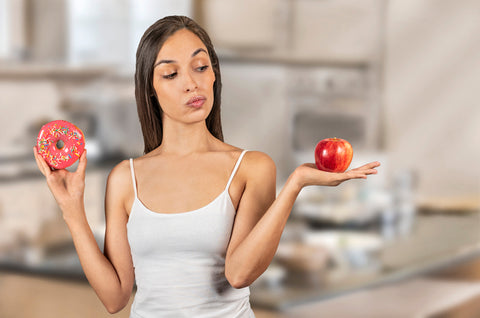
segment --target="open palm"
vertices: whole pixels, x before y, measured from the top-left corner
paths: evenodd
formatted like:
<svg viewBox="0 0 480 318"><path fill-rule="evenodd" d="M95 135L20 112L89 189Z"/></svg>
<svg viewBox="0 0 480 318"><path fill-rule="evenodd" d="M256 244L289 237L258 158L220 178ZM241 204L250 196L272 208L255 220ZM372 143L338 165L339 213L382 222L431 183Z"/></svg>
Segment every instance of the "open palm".
<svg viewBox="0 0 480 318"><path fill-rule="evenodd" d="M371 162L360 167L349 170L342 173L338 173L326 172L318 169L314 163L307 163L303 164L297 168L298 173L300 176L302 185L305 186L315 185L330 186L336 186L340 184L345 181L352 179L366 179L368 175L375 174L377 173L376 167L380 166L380 162Z"/></svg>

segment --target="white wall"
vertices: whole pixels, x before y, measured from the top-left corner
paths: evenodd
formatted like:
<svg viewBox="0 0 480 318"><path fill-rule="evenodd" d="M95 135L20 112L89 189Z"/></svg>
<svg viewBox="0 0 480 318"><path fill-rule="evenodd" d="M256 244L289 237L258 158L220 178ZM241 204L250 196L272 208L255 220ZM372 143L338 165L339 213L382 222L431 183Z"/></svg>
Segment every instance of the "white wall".
<svg viewBox="0 0 480 318"><path fill-rule="evenodd" d="M413 168L419 172L419 194L424 198L454 198L468 196L479 201L480 193L480 42L480 2L476 0L423 0L391 0L389 4L387 18L385 80L386 132L387 147L391 167Z"/></svg>
<svg viewBox="0 0 480 318"><path fill-rule="evenodd" d="M8 56L9 50L9 35L7 31L8 30L9 16L7 12L8 7L7 2L6 0L0 0L0 59L6 58Z"/></svg>

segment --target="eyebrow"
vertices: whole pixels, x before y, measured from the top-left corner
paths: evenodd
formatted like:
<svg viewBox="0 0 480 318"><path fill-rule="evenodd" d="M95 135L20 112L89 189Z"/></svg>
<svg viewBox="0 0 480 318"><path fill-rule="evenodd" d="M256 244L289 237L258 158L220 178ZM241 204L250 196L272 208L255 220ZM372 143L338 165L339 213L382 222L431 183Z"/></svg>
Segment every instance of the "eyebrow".
<svg viewBox="0 0 480 318"><path fill-rule="evenodd" d="M174 60L161 60L154 64L154 68L159 65L163 63L170 64L177 62ZM208 54L206 50L202 48L197 48L191 55L192 58L201 52L205 52L204 53Z"/></svg>

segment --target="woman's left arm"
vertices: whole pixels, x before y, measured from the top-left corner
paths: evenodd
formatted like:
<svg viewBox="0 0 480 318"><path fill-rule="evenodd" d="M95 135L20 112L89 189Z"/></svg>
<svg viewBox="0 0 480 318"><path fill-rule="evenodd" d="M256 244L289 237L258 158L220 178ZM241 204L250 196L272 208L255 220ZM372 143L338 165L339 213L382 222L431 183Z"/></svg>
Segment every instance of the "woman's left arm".
<svg viewBox="0 0 480 318"><path fill-rule="evenodd" d="M225 275L230 284L237 289L248 286L252 283L267 269L275 254L283 231L295 201L302 188L311 185L336 186L349 179L365 179L368 175L378 173L374 168L380 166L378 162L370 163L358 168L350 170L344 173L330 173L318 170L314 164L304 164L298 167L290 176L276 199L276 169L273 160L266 154L259 152L248 152L244 159L243 170L246 180L245 188L238 206L237 213L229 245L226 254Z"/></svg>

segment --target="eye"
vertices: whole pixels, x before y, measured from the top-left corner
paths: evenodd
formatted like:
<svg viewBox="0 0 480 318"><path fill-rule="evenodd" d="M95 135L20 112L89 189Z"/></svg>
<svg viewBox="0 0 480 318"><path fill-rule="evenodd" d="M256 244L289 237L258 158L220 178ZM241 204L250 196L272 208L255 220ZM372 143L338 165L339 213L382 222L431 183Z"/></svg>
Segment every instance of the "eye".
<svg viewBox="0 0 480 318"><path fill-rule="evenodd" d="M165 79L173 79L177 74L177 72L176 72L166 75L161 76Z"/></svg>
<svg viewBox="0 0 480 318"><path fill-rule="evenodd" d="M203 65L205 66L198 67L197 70L198 71L202 72L206 70L206 68L207 70L209 66L207 65Z"/></svg>

